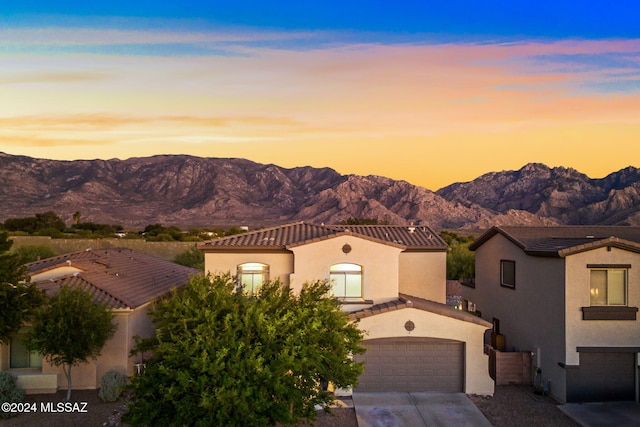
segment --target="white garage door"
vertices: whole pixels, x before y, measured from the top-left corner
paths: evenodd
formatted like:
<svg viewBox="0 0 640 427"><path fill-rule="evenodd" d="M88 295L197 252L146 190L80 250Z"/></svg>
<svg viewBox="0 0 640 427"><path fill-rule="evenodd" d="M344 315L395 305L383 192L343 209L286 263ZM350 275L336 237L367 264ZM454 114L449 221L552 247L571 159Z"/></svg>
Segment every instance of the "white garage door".
<svg viewBox="0 0 640 427"><path fill-rule="evenodd" d="M407 338L390 338L367 340L363 344L367 350L365 354L357 356L357 361L364 361L364 371L360 377L356 391L402 391L406 392L423 391L458 392L464 392L464 343L456 341L431 338L405 337Z"/></svg>

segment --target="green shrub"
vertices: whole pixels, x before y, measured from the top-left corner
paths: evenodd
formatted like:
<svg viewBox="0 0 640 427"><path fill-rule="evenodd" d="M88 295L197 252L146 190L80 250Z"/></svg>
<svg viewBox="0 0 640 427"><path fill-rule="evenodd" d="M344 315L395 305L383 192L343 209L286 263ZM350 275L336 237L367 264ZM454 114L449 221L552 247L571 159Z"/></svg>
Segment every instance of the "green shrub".
<svg viewBox="0 0 640 427"><path fill-rule="evenodd" d="M110 370L104 374L101 381L101 386L99 392L99 397L105 402L113 402L117 400L121 394L126 388L128 379L127 376L114 370Z"/></svg>
<svg viewBox="0 0 640 427"><path fill-rule="evenodd" d="M330 285L326 280L303 284L300 292L294 294L290 288L277 281L265 282L252 294L237 291L237 281L229 274L214 276L194 275L186 286L159 301L149 313L156 325L157 341L144 340L144 350L154 350L143 374L132 377L133 396L125 422L131 426L181 426L268 427L298 423L303 418L313 418L317 415L316 406L327 407L333 402L333 396L321 387L322 382L331 382L340 389L353 386L362 370L362 364L351 359L349 355L365 353L361 344L364 335L341 309L338 301L328 296Z"/></svg>
<svg viewBox="0 0 640 427"><path fill-rule="evenodd" d="M10 403L15 403L22 402L25 395L25 391L17 385L17 380L16 376L9 372L3 371L0 374L0 402L3 403L7 402ZM17 413L13 413L2 411L0 411L0 419L17 415Z"/></svg>
<svg viewBox="0 0 640 427"><path fill-rule="evenodd" d="M176 255L173 261L175 263L194 268L197 268L204 271L204 252L200 250L195 247L189 249Z"/></svg>
<svg viewBox="0 0 640 427"><path fill-rule="evenodd" d="M27 263L36 261L56 256L57 254L52 248L46 245L26 245L15 248L13 251L19 255L23 263Z"/></svg>

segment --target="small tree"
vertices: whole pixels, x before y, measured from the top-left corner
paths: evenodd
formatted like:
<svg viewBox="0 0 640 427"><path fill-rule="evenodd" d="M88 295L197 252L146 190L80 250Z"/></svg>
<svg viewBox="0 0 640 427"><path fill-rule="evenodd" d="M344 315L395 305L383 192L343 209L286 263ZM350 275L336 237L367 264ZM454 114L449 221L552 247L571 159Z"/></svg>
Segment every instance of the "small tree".
<svg viewBox="0 0 640 427"><path fill-rule="evenodd" d="M295 296L288 287L276 281L263 284L256 295L244 294L236 289L236 281L229 274L214 276L195 276L184 289L175 291L151 311L157 326L157 342L144 373L133 380L134 395L127 421L131 425L273 426L277 423L292 424L303 418L315 418L315 405L328 405L334 398L321 387L324 382L331 381L338 387L347 387L355 384L363 366L351 360L350 354L361 354L362 333L340 308L338 302L327 297L329 286L325 281L305 284L300 294Z"/></svg>
<svg viewBox="0 0 640 427"><path fill-rule="evenodd" d="M26 269L20 256L9 251L12 245L12 241L8 239L8 234L0 231L0 343L8 344L15 333L23 326L24 322L29 320L36 308L42 304L45 295L32 284L28 283L29 278L26 273Z"/></svg>
<svg viewBox="0 0 640 427"><path fill-rule="evenodd" d="M112 312L107 306L93 301L91 296L80 289L63 286L36 314L28 342L30 347L39 351L49 362L56 366L62 366L68 385L66 400L70 400L72 384L71 373L71 368L82 363L87 363L89 358L96 358L109 338L115 333L116 326L112 324Z"/></svg>

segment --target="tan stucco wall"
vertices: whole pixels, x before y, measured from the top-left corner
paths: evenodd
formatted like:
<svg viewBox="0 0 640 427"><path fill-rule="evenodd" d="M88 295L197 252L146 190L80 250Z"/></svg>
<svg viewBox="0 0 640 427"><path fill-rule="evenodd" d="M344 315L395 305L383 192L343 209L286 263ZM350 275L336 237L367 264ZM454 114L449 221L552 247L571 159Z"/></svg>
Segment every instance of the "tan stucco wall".
<svg viewBox="0 0 640 427"><path fill-rule="evenodd" d="M114 322L117 326L114 336L106 343L97 359L88 361L88 363L72 367L72 389L95 389L100 387L102 376L109 370L113 369L130 376L134 373L134 365L138 358L130 358L129 353L135 344L132 337L136 335L143 337L150 337L154 335L154 327L147 315L149 304L132 311L123 310L114 312ZM43 365L42 370L13 370L17 375L24 374L57 374L58 389L66 389L67 385L66 378L61 367L50 365L43 357ZM0 346L0 371L9 369L9 357L8 346ZM34 386L38 384L37 378L36 377L29 379Z"/></svg>
<svg viewBox="0 0 640 427"><path fill-rule="evenodd" d="M582 320L581 308L590 306L590 271L587 267L588 264L630 264L627 281L629 307L640 307L640 254L615 248L608 251L605 247L568 256L566 260L567 300L566 313L567 325L566 355L568 365L579 365L579 354L575 348L582 346L629 346L633 347L640 346L640 321L588 320Z"/></svg>
<svg viewBox="0 0 640 427"><path fill-rule="evenodd" d="M402 252L399 256L399 292L429 300L441 303L446 303L446 252Z"/></svg>
<svg viewBox="0 0 640 427"><path fill-rule="evenodd" d="M465 392L470 394L493 395L494 391L494 383L488 372L488 357L484 352L483 334L488 327L413 308L406 308L360 319L359 328L366 332L365 339L385 338L410 336L439 338L460 341L465 343ZM404 326L409 319L415 324L415 329L409 333Z"/></svg>
<svg viewBox="0 0 640 427"><path fill-rule="evenodd" d="M361 265L363 269L363 299L379 303L397 299L399 292L446 304L446 252L404 252L399 248L375 242L352 235L347 235L312 242L290 248L290 253L280 252L205 252L205 271L213 273L228 272L235 274L239 264L250 262L258 262L270 265L270 279L279 278L284 284L290 284L295 292L299 291L305 282L329 278L329 267L334 264L346 262ZM347 310L352 311L368 307L367 305L348 304L343 307ZM344 253L342 249L345 243L352 247L350 253Z"/></svg>
<svg viewBox="0 0 640 427"><path fill-rule="evenodd" d="M482 318L490 322L495 318L500 319L500 332L505 336L507 350L530 351L535 353L531 366L542 368L542 378L551 381L551 392L557 400L565 401L565 370L558 366L558 362L565 363L564 295L564 260L559 258L537 257L528 256L512 242L499 234L486 241L476 252L476 272L475 289L463 286L463 298L475 303L477 308L482 314ZM516 261L516 289L511 289L500 286L500 263L502 259Z"/></svg>
<svg viewBox="0 0 640 427"><path fill-rule="evenodd" d="M94 360L90 359L87 363L72 367L72 385L73 389L94 389L99 388L102 376L110 369L114 369L122 373L126 373L128 354L128 337L127 339L129 316L125 313L119 313L114 316L114 323L118 327L114 335L104 346L99 357ZM58 376L58 387L65 390L67 386L66 378L61 367L57 367L50 365L43 359L42 373L56 373Z"/></svg>
<svg viewBox="0 0 640 427"><path fill-rule="evenodd" d="M378 303L397 299L398 293L399 264L398 259L401 249L353 236L340 236L292 248L294 255L294 268L295 274L291 274L291 284L294 291L299 291L304 282L329 278L329 267L334 264L341 263L353 263L363 266L363 298ZM351 251L345 254L342 249L345 244L351 245Z"/></svg>
<svg viewBox="0 0 640 427"><path fill-rule="evenodd" d="M276 253L272 252L235 252L227 253L205 252L205 271L213 274L220 273L229 273L236 275L238 265L249 262L256 262L269 265L269 276L271 280L279 279L284 284L289 284L290 274L294 271L293 260L293 256L291 253L279 252Z"/></svg>
<svg viewBox="0 0 640 427"><path fill-rule="evenodd" d="M148 312L153 303L150 303L146 305L138 308L130 314L128 324L128 350L128 354L135 346L135 342L133 338L136 335L142 338L148 338L155 337L155 327L151 319L148 315ZM134 365L142 361L142 355L136 355L136 356L128 359L126 374L131 376L134 372ZM149 358L150 354L145 354L144 357Z"/></svg>

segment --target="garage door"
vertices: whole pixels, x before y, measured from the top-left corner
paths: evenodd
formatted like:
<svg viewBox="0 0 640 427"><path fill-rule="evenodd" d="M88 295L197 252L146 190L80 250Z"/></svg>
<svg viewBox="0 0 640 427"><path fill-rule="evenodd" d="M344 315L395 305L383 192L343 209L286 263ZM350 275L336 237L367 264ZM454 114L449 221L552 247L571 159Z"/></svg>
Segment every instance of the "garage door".
<svg viewBox="0 0 640 427"><path fill-rule="evenodd" d="M406 392L421 391L464 392L464 343L456 341L428 338L412 338L391 338L367 340L363 344L367 350L365 354L357 356L357 360L364 362L364 371L359 378L359 382L356 391L402 391Z"/></svg>
<svg viewBox="0 0 640 427"><path fill-rule="evenodd" d="M627 352L581 352L580 357L580 376L583 395L581 401L616 401L635 400L635 353Z"/></svg>

